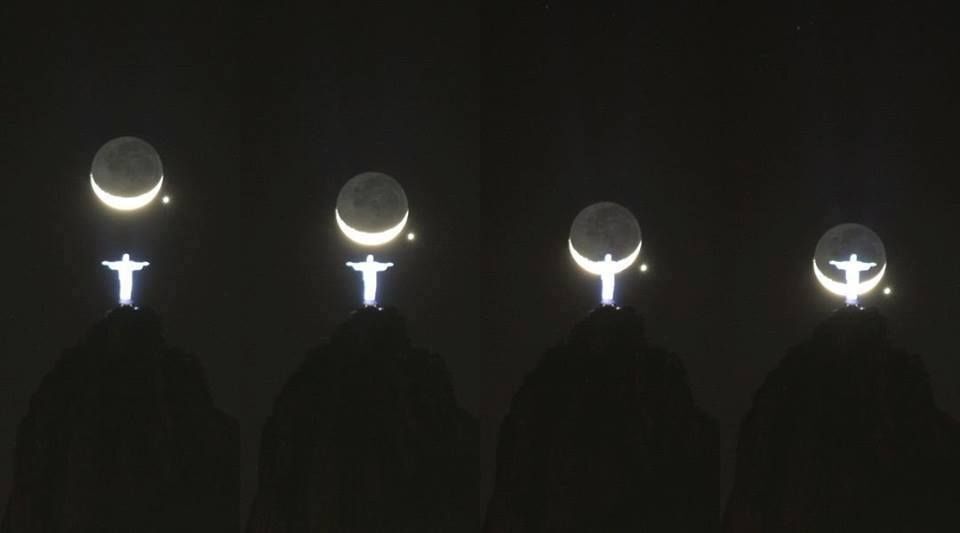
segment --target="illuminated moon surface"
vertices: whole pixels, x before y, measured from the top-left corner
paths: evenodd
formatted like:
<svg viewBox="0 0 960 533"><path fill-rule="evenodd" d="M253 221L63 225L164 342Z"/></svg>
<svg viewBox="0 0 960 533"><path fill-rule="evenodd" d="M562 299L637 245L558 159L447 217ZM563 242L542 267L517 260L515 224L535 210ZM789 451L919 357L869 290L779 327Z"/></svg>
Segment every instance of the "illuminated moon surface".
<svg viewBox="0 0 960 533"><path fill-rule="evenodd" d="M91 187L95 195L106 205L117 210L130 211L144 207L155 199L161 190L163 182L163 168L159 155L151 145L140 139L133 137L121 137L109 141L97 151L92 164L90 176Z"/></svg>
<svg viewBox="0 0 960 533"><path fill-rule="evenodd" d="M578 253L573 244L568 241L570 253L576 263L585 270L593 274L600 275L607 273L616 274L622 272L635 262L639 255L642 244L638 243L637 248L628 256L619 260L614 261L609 265L603 261L592 261Z"/></svg>
<svg viewBox="0 0 960 533"><path fill-rule="evenodd" d="M343 187L338 195L335 216L338 226L347 237L356 243L368 246L382 245L394 239L404 230L409 214L407 199L403 189L397 181L388 175L376 172L365 172L350 179Z"/></svg>
<svg viewBox="0 0 960 533"><path fill-rule="evenodd" d="M620 272L634 263L639 255L642 242L639 224L631 212L622 206L612 202L600 202L589 206L582 210L573 221L568 244L571 255L577 264L589 272L598 273L600 269L598 265L603 262L606 254L611 254L613 260L616 264L615 272Z"/></svg>
<svg viewBox="0 0 960 533"><path fill-rule="evenodd" d="M847 288L844 271L831 264L830 261L847 261L853 253L857 255L857 261L876 264L876 266L860 274L860 278L858 294L865 294L877 286L885 273L887 263L884 245L878 236L871 230L865 226L853 223L847 223L833 227L825 233L816 246L813 262L813 268L815 276L822 286L832 293L846 296Z"/></svg>

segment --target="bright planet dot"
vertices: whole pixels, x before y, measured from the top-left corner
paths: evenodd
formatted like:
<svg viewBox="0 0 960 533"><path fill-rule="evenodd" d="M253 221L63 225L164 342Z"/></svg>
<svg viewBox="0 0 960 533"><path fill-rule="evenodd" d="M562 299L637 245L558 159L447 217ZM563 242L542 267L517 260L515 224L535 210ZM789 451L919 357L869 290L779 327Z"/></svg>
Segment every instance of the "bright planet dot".
<svg viewBox="0 0 960 533"><path fill-rule="evenodd" d="M892 294L892 288L890 287L885 287L883 290L883 294L888 296Z"/></svg>
<svg viewBox="0 0 960 533"><path fill-rule="evenodd" d="M647 264L646 263L642 263L639 268L641 272L647 272L649 268Z"/></svg>
<svg viewBox="0 0 960 533"><path fill-rule="evenodd" d="M415 240L416 237L414 233L412 232L411 232L407 234L407 239L408 241L412 241Z"/></svg>
<svg viewBox="0 0 960 533"><path fill-rule="evenodd" d="M163 196L162 201L163 204L169 204L170 202L170 198L168 195L164 195L166 196Z"/></svg>

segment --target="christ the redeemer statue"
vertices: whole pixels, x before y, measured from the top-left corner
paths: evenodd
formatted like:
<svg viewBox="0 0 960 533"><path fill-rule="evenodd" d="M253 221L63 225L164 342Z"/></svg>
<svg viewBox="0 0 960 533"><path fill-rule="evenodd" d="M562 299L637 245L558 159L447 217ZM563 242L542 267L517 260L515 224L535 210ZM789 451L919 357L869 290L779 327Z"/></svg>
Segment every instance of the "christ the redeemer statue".
<svg viewBox="0 0 960 533"><path fill-rule="evenodd" d="M601 305L614 305L615 274L619 271L619 266L612 259L612 254L607 253L604 257L604 260L596 265L601 279Z"/></svg>
<svg viewBox="0 0 960 533"><path fill-rule="evenodd" d="M384 263L374 261L373 255L367 255L365 262L347 262L346 265L362 273L363 287L363 302L365 306L376 306L377 274L384 271L393 266L393 263Z"/></svg>
<svg viewBox="0 0 960 533"><path fill-rule="evenodd" d="M845 261L829 261L829 263L845 273L846 290L847 290L845 297L847 305L857 305L860 288L860 273L868 270L876 266L876 263L868 263L859 261L856 254L851 254L849 260Z"/></svg>
<svg viewBox="0 0 960 533"><path fill-rule="evenodd" d="M106 266L111 269L118 272L119 284L119 302L121 306L128 305L132 305L132 296L133 272L138 271L149 265L149 262L141 262L131 261L129 254L124 253L120 261L102 261L102 265Z"/></svg>

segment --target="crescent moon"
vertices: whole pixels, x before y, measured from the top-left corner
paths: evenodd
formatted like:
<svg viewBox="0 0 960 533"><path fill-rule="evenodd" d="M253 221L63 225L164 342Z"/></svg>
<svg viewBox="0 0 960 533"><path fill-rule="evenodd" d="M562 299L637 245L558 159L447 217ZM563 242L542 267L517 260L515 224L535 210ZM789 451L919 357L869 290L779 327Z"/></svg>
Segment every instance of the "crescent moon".
<svg viewBox="0 0 960 533"><path fill-rule="evenodd" d="M139 195L130 197L121 196L112 194L102 189L96 182L91 172L90 179L91 187L94 193L103 203L112 208L123 211L133 211L141 208L152 202L159 193L162 187L163 181L162 175L156 185L148 191Z"/></svg>
<svg viewBox="0 0 960 533"><path fill-rule="evenodd" d="M568 239L569 249L571 255L578 266L591 273L599 276L607 270L603 266L606 262L600 261L592 261L582 255L577 251L572 243L572 240ZM624 258L613 262L613 274L621 272L626 269L635 262L639 255L642 244L642 240L633 252Z"/></svg>
<svg viewBox="0 0 960 533"><path fill-rule="evenodd" d="M403 230L408 219L409 214L409 210L407 210L400 222L392 228L378 232L367 232L355 229L348 225L341 217L338 209L335 209L335 215L337 223L341 231L351 240L359 244L369 246L376 246L384 244L396 238Z"/></svg>
<svg viewBox="0 0 960 533"><path fill-rule="evenodd" d="M813 263L813 268L815 276L822 286L832 293L841 296L846 296L847 292L846 284L834 280L826 276L819 268L814 258ZM866 281L861 282L858 287L858 295L863 295L875 288L880 282L884 274L887 265L885 263L876 276Z"/></svg>

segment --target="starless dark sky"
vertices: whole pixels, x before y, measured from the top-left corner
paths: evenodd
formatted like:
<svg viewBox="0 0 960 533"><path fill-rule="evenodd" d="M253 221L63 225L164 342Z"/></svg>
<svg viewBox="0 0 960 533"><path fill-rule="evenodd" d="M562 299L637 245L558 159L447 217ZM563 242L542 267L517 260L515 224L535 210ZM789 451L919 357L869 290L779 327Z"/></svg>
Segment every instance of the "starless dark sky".
<svg viewBox="0 0 960 533"><path fill-rule="evenodd" d="M576 9L553 3L440 3L430 6L315 3L308 8L239 7L237 2L209 2L190 8L153 2L97 12L86 4L21 6L0 4L0 214L2 305L0 309L0 499L9 489L15 432L33 391L59 355L114 304L116 279L98 263L126 251L153 263L137 280L137 299L164 315L168 341L197 354L206 365L215 402L242 423L252 486L259 432L276 394L308 349L320 343L360 300L359 276L342 264L365 254L338 234L332 214L338 188L355 173L374 169L394 175L408 191L415 242L401 241L377 254L398 265L381 278L381 299L407 315L414 340L446 358L461 404L495 428L526 371L597 303L599 282L576 269L564 248L570 222L580 209L593 201L614 200L635 211L645 234L643 257L652 270L618 277L618 299L645 314L649 339L683 356L697 401L733 433L759 383L785 352L840 303L817 288L808 267L817 238L832 225L853 220L872 227L886 243L893 298L869 297L888 318L897 343L924 356L939 405L960 417L960 363L955 329L960 305L957 128L958 117L953 28L947 14L909 3L876 2L856 9L804 2L743 6L694 2L589 2ZM172 203L129 216L113 215L95 201L86 182L92 157L101 143L120 135L137 135L154 144L164 161Z"/></svg>

